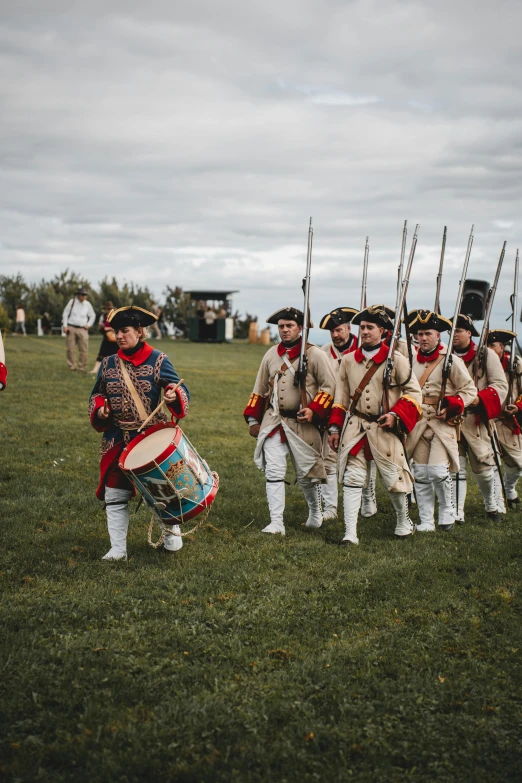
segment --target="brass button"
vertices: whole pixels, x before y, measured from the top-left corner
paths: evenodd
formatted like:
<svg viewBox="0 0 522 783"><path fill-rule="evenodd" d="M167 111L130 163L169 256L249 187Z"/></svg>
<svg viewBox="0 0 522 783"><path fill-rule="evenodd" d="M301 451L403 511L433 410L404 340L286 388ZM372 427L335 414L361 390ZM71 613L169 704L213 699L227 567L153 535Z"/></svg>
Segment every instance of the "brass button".
<svg viewBox="0 0 522 783"><path fill-rule="evenodd" d="M391 455L391 453L388 452L387 455L389 458Z"/></svg>

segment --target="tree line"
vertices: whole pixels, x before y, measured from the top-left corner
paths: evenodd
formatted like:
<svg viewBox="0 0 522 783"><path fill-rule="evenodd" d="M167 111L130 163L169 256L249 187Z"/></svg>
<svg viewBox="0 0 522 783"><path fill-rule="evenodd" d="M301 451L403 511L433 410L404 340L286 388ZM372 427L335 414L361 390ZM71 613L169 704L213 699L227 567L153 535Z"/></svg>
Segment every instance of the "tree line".
<svg viewBox="0 0 522 783"><path fill-rule="evenodd" d="M188 319L191 314L191 304L190 297L180 286L166 286L161 297L155 297L148 287L133 283L120 283L114 278L106 277L96 285L77 273L67 270L48 280L43 279L37 283L27 283L22 274L7 276L0 276L0 329L10 329L14 328L17 305L21 304L25 312L27 333L36 332L38 319L46 316L54 327L61 326L63 311L67 303L81 286L89 292L89 299L96 313L100 315L106 303L111 301L115 308L130 305L135 305L149 310L155 305L159 305L162 310L164 321L172 323L186 333ZM239 338L247 338L249 322L258 318L247 313L243 317L237 310L233 315L235 322L234 337Z"/></svg>

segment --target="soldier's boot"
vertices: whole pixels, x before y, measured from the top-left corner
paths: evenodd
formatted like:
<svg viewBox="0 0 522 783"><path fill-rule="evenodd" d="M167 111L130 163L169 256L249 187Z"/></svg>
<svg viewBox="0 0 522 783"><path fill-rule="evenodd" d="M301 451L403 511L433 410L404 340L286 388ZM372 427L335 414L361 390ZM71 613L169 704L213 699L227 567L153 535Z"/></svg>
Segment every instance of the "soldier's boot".
<svg viewBox="0 0 522 783"><path fill-rule="evenodd" d="M447 463L445 464L428 466L429 474L434 486L439 508L438 509L438 526L441 531L448 531L454 528L455 517L455 511L452 498L452 482Z"/></svg>
<svg viewBox="0 0 522 783"><path fill-rule="evenodd" d="M488 517L495 521L500 521L496 494L495 489L495 478L493 468L490 468L487 472L474 474L483 498L484 506Z"/></svg>
<svg viewBox="0 0 522 783"><path fill-rule="evenodd" d="M396 527L394 533L395 537L402 539L408 538L412 535L414 527L408 513L408 505L406 493L389 492L391 501L396 513Z"/></svg>
<svg viewBox="0 0 522 783"><path fill-rule="evenodd" d="M123 560L127 560L127 535L129 523L129 514L128 503L132 493L128 490L117 488L105 487L105 497L107 520L107 525L110 538L111 548L101 559L110 561Z"/></svg>
<svg viewBox="0 0 522 783"><path fill-rule="evenodd" d="M520 503L516 489L516 485L518 480L522 474L522 470L517 467L512 467L505 464L504 483L510 508L517 507Z"/></svg>
<svg viewBox="0 0 522 783"><path fill-rule="evenodd" d="M452 483L452 497L455 514L455 521L458 525L464 523L464 509L467 491L467 465L466 456L459 455L459 462L460 468L458 473L451 473ZM457 495L458 497L458 504L457 501Z"/></svg>
<svg viewBox="0 0 522 783"><path fill-rule="evenodd" d="M435 504L434 499L434 490L432 482L429 475L428 465L420 464L415 463L413 467L415 493L419 515L420 523L416 526L416 530L420 532L435 532L434 513Z"/></svg>
<svg viewBox="0 0 522 783"><path fill-rule="evenodd" d="M308 517L305 526L308 528L317 528L321 527L323 521L323 517L321 509L321 496L318 482L314 481L309 478L302 478L299 482L308 506Z"/></svg>
<svg viewBox="0 0 522 783"><path fill-rule="evenodd" d="M163 523L164 533L164 538L163 547L164 551L169 553L179 551L183 546L183 539L180 534L180 529L179 525L167 525Z"/></svg>
<svg viewBox="0 0 522 783"><path fill-rule="evenodd" d="M506 513L506 510L503 492L502 489L502 484L500 476L496 466L493 469L494 473L495 491L495 495L497 503L497 509L499 513L504 514Z"/></svg>
<svg viewBox="0 0 522 783"><path fill-rule="evenodd" d="M376 466L374 460L369 461L369 475L368 486L363 489L362 497L361 514L362 517L369 518L377 513L377 503L375 490L376 480Z"/></svg>
<svg viewBox="0 0 522 783"><path fill-rule="evenodd" d="M338 500L338 490L337 477L336 473L328 473L326 484L320 484L320 490L323 506L322 518L323 522L337 518Z"/></svg>
<svg viewBox="0 0 522 783"><path fill-rule="evenodd" d="M363 488L361 486L343 485L343 495L344 515L345 533L341 543L347 545L354 544L358 545L359 541L357 535L357 524L359 511L361 504Z"/></svg>
<svg viewBox="0 0 522 783"><path fill-rule="evenodd" d="M285 529L283 521L283 515L285 507L285 488L284 479L279 480L267 480L266 485L266 493L270 516L270 524L261 531L267 533L285 535Z"/></svg>

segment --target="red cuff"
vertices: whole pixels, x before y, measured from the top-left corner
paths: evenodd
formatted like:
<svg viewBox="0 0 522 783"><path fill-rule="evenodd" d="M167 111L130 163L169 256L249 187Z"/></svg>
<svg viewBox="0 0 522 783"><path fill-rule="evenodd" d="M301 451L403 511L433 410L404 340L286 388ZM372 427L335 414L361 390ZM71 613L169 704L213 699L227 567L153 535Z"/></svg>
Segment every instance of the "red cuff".
<svg viewBox="0 0 522 783"><path fill-rule="evenodd" d="M7 370L6 366L2 363L0 361L0 390L2 390L6 387L7 379Z"/></svg>
<svg viewBox="0 0 522 783"><path fill-rule="evenodd" d="M321 419L326 419L332 405L333 399L332 395L319 390L312 401L308 406L312 411L315 414Z"/></svg>
<svg viewBox="0 0 522 783"><path fill-rule="evenodd" d="M346 410L343 405L338 404L334 404L332 407L330 416L328 424L329 427L335 425L342 429L345 420L346 414Z"/></svg>
<svg viewBox="0 0 522 783"><path fill-rule="evenodd" d="M181 385L176 391L177 399L167 404L167 406L172 415L178 419L184 418L188 414L189 399L185 389ZM165 388L165 392L174 387L175 384L171 384Z"/></svg>
<svg viewBox="0 0 522 783"><path fill-rule="evenodd" d="M457 396L445 396L443 399L444 404L443 406L447 411L447 418L452 418L462 414L464 410L464 402L460 396L456 395Z"/></svg>
<svg viewBox="0 0 522 783"><path fill-rule="evenodd" d="M104 420L98 419L98 411L104 407L106 399L103 395L95 395L91 400L89 414L91 423L95 430L99 432L104 432L109 428L110 418Z"/></svg>
<svg viewBox="0 0 522 783"><path fill-rule="evenodd" d="M249 401L243 413L243 415L248 424L248 418L253 417L260 425L264 414L265 402L265 398L258 394L252 393L250 396Z"/></svg>
<svg viewBox="0 0 522 783"><path fill-rule="evenodd" d="M410 433L420 419L420 414L418 409L414 403L404 398L400 398L392 408L390 412L396 413L400 419L407 433Z"/></svg>
<svg viewBox="0 0 522 783"><path fill-rule="evenodd" d="M501 402L498 393L495 388L489 386L482 391L478 391L478 395L484 410L488 419L493 419L498 417L501 412Z"/></svg>

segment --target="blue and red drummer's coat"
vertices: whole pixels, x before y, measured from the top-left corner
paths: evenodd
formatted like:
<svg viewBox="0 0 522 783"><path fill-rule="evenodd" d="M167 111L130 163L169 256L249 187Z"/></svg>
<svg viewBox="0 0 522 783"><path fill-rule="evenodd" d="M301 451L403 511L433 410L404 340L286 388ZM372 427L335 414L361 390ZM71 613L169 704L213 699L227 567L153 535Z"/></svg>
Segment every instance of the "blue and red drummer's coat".
<svg viewBox="0 0 522 783"><path fill-rule="evenodd" d="M100 479L96 494L99 499L104 499L105 486L126 488L133 491L133 487L118 466L118 459L124 447L137 436L141 421L136 405L123 377L120 361L125 362L125 366L148 415L159 405L162 390L166 391L180 380L169 358L143 341L133 352L124 353L121 349L114 355L105 358L102 363L89 402L89 414L92 426L103 434L101 446ZM182 384L176 392L176 399L167 405L173 419L181 419L187 414L190 396L186 385ZM111 413L108 419L101 419L97 412L104 407L107 399ZM161 410L151 421L148 426L167 421L166 415Z"/></svg>

